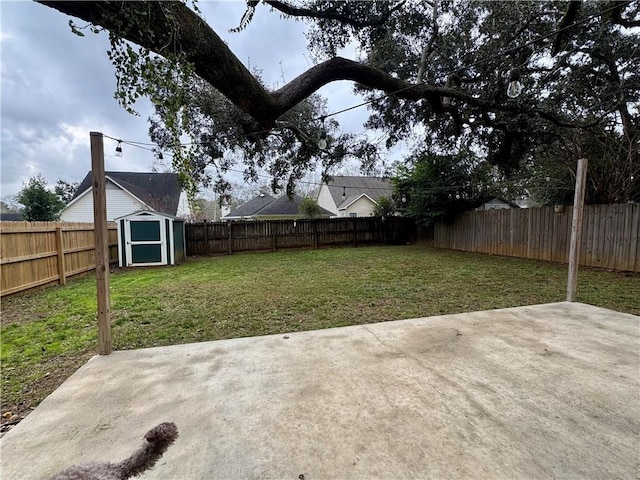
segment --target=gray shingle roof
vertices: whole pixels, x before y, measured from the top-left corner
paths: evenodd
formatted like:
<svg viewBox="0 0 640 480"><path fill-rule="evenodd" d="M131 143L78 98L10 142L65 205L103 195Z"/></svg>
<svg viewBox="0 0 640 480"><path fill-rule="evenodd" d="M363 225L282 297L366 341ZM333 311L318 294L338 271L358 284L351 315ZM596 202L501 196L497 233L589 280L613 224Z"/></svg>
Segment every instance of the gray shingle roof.
<svg viewBox="0 0 640 480"><path fill-rule="evenodd" d="M274 201L276 199L270 195L266 194L261 194L251 199L246 203L238 207L224 217L246 217L254 215L257 212Z"/></svg>
<svg viewBox="0 0 640 480"><path fill-rule="evenodd" d="M0 221L23 221L24 219L22 213L0 213Z"/></svg>
<svg viewBox="0 0 640 480"><path fill-rule="evenodd" d="M235 217L248 217L271 216L297 216L299 213L299 205L303 200L303 196L295 195L290 199L287 195L283 195L277 199L267 194L256 197L228 214L224 218ZM332 216L333 213L321 207L318 216Z"/></svg>
<svg viewBox="0 0 640 480"><path fill-rule="evenodd" d="M332 180L327 183L328 188L335 203L338 207L350 198L359 196L363 193L367 194L370 198L377 202L378 199L383 196L390 198L393 192L391 181L387 178L359 176L334 176ZM346 195L343 200L343 193Z"/></svg>
<svg viewBox="0 0 640 480"><path fill-rule="evenodd" d="M152 173L130 172L119 172L107 171L104 175L111 178L125 189L158 212L176 216L181 190L178 173ZM72 201L81 195L90 188L93 182L93 176L91 171L83 180L74 195Z"/></svg>
<svg viewBox="0 0 640 480"><path fill-rule="evenodd" d="M299 214L299 205L303 200L303 196L295 195L291 198L287 197L287 195L283 195L257 212L256 213L257 216L271 216L292 215L294 216ZM319 216L329 216L333 215L332 213L323 208L320 207Z"/></svg>

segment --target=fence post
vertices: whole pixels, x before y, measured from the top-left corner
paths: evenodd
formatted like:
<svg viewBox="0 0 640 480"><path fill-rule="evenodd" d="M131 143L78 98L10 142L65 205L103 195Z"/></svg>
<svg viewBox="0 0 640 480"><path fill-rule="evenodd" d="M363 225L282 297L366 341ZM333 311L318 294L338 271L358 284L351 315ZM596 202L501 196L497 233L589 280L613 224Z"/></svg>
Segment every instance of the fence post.
<svg viewBox="0 0 640 480"><path fill-rule="evenodd" d="M66 283L65 256L63 239L62 230L62 226L57 226L55 236L56 234L56 240L57 260L59 276L59 285L65 285Z"/></svg>
<svg viewBox="0 0 640 480"><path fill-rule="evenodd" d="M319 220L318 219L315 219L311 220L313 223L313 239L314 249L318 249L318 239L317 224Z"/></svg>
<svg viewBox="0 0 640 480"><path fill-rule="evenodd" d="M353 237L354 247L356 247L358 246L357 237L357 222L355 217L353 220Z"/></svg>
<svg viewBox="0 0 640 480"><path fill-rule="evenodd" d="M230 220L227 225L228 225L228 254L231 255L233 251L232 245L233 241L232 227L232 223Z"/></svg>
<svg viewBox="0 0 640 480"><path fill-rule="evenodd" d="M278 224L275 222L271 221L269 224L271 228L272 236L272 248L273 252L277 252L277 228Z"/></svg>
<svg viewBox="0 0 640 480"><path fill-rule="evenodd" d="M583 210L587 168L587 159L583 158L578 160L576 176L576 184L574 198L573 212L570 246L567 293L567 302L576 302L577 279L577 275L582 226Z"/></svg>
<svg viewBox="0 0 640 480"><path fill-rule="evenodd" d="M205 219L204 223L203 221L204 231L204 242L205 244L204 249L204 253L209 253L208 236L208 224Z"/></svg>
<svg viewBox="0 0 640 480"><path fill-rule="evenodd" d="M99 353L104 356L112 352L111 337L110 306L108 233L106 201L103 135L99 132L90 132L90 138L93 184L92 184L94 208L94 229L97 285L98 320L98 335Z"/></svg>

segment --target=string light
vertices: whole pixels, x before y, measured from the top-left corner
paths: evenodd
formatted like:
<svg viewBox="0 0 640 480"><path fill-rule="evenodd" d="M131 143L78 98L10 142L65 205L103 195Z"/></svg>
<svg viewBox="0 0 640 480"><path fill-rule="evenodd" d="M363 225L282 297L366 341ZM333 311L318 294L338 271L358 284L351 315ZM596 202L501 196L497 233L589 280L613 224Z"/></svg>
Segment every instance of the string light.
<svg viewBox="0 0 640 480"><path fill-rule="evenodd" d="M123 155L122 145L122 141L118 139L118 143L115 150L115 156L120 157L124 156Z"/></svg>
<svg viewBox="0 0 640 480"><path fill-rule="evenodd" d="M323 116L319 119L321 119L322 127L322 131L321 136L318 141L317 143L318 147L320 150L324 150L327 148L328 144L326 136L325 126L324 125L325 117Z"/></svg>
<svg viewBox="0 0 640 480"><path fill-rule="evenodd" d="M509 76L509 83L507 89L507 96L510 98L516 98L522 93L523 87L520 81L520 75L518 69L515 68L510 71Z"/></svg>

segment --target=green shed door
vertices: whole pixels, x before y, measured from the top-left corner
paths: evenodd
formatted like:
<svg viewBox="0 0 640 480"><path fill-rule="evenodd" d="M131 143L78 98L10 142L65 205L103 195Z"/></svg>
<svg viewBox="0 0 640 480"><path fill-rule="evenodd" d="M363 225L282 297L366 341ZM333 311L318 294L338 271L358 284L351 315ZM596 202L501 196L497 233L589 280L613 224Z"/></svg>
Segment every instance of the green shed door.
<svg viewBox="0 0 640 480"><path fill-rule="evenodd" d="M164 265L167 261L165 241L165 228L162 219L155 218L147 220L125 220L125 234L127 242L126 257L128 266L135 265Z"/></svg>

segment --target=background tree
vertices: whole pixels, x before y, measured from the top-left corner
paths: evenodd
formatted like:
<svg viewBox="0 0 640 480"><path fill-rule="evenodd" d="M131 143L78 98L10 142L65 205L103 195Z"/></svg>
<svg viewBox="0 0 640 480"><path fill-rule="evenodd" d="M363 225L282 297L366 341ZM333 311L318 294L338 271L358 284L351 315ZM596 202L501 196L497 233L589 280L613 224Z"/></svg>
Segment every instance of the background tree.
<svg viewBox="0 0 640 480"><path fill-rule="evenodd" d="M31 178L16 197L17 202L24 205L23 216L26 221L53 221L58 219L61 211L65 206L65 204L58 195L47 188L47 182L40 173L36 176Z"/></svg>
<svg viewBox="0 0 640 480"><path fill-rule="evenodd" d="M306 218L317 218L320 213L320 208L321 208L315 200L309 197L305 197L299 204L299 213Z"/></svg>
<svg viewBox="0 0 640 480"><path fill-rule="evenodd" d="M407 165L399 165L397 175L392 180L394 187L394 195L397 204L402 205L402 214L415 218L419 223L428 226L439 220L447 221L460 213L476 206L502 193L494 171L471 152L463 152L456 155L438 155L419 153L408 159Z"/></svg>
<svg viewBox="0 0 640 480"><path fill-rule="evenodd" d="M65 204L68 204L72 199L80 184L79 182L68 182L64 180L59 179L54 187L54 191L60 198Z"/></svg>
<svg viewBox="0 0 640 480"><path fill-rule="evenodd" d="M395 215L396 211L397 211L395 203L391 198L384 196L378 198L377 203L374 207L373 211L373 215L377 217L382 217L391 216Z"/></svg>
<svg viewBox="0 0 640 480"><path fill-rule="evenodd" d="M637 156L637 150L633 153L633 146L627 143L621 131L594 127L588 130L574 132L574 138L562 143L558 142L553 152L541 152L531 166L526 188L534 202L543 205L563 204L568 205L573 204L573 199L577 159L583 156L588 156L588 173L585 194L585 204L605 204L633 202L640 202L640 160Z"/></svg>

